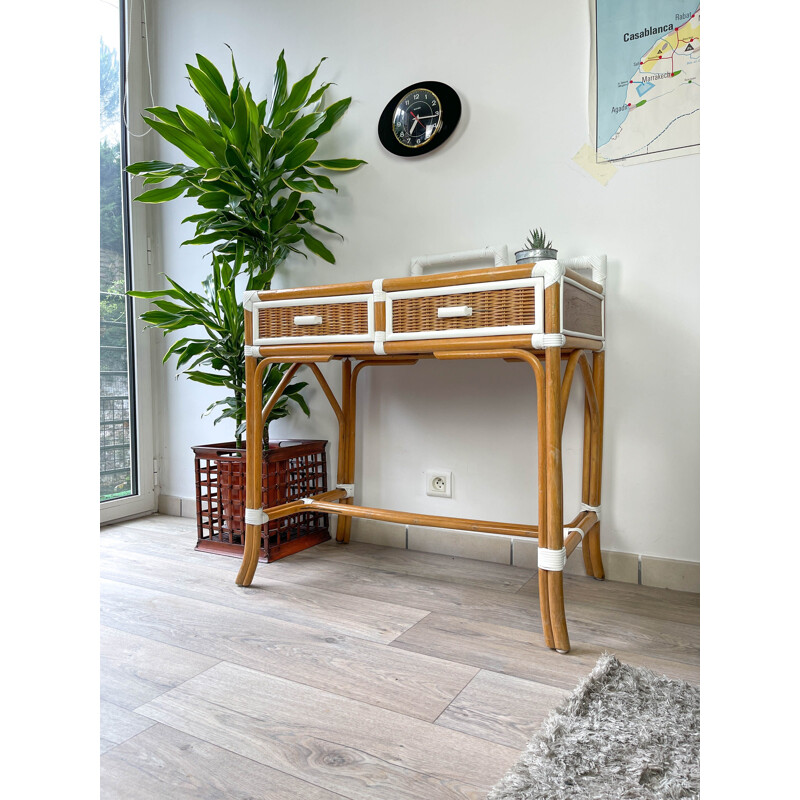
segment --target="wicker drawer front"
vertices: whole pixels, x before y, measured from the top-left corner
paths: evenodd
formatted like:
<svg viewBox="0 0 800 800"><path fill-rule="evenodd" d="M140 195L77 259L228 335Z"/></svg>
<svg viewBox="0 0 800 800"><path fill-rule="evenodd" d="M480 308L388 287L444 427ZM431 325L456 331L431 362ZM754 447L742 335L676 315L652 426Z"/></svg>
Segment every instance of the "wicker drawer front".
<svg viewBox="0 0 800 800"><path fill-rule="evenodd" d="M291 342L295 344L310 343L371 341L374 336L374 304L371 295L354 295L348 296L257 302L253 306L253 343L258 346Z"/></svg>
<svg viewBox="0 0 800 800"><path fill-rule="evenodd" d="M400 340L542 333L543 329L543 278L532 278L431 289L387 293L386 313L387 317L387 341Z"/></svg>

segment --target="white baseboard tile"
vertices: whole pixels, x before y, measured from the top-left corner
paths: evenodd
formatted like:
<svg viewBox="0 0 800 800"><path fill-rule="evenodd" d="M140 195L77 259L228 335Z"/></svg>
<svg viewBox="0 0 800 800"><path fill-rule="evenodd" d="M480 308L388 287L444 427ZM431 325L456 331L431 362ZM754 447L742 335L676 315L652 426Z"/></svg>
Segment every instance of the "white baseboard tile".
<svg viewBox="0 0 800 800"><path fill-rule="evenodd" d="M160 494L158 500L158 513L173 516L178 516L191 519L196 519L196 498L183 498L175 496Z"/></svg>
<svg viewBox="0 0 800 800"><path fill-rule="evenodd" d="M700 593L700 562L681 561L642 555L641 560L641 581L643 585Z"/></svg>
<svg viewBox="0 0 800 800"><path fill-rule="evenodd" d="M158 513L173 516L181 516L181 500L179 497L162 494L160 494L158 500Z"/></svg>
<svg viewBox="0 0 800 800"><path fill-rule="evenodd" d="M419 551L473 559L501 564L511 564L511 544L509 537L456 530L408 526L408 549Z"/></svg>
<svg viewBox="0 0 800 800"><path fill-rule="evenodd" d="M197 515L196 508L196 498L181 498L181 516L187 518L196 519Z"/></svg>
<svg viewBox="0 0 800 800"><path fill-rule="evenodd" d="M351 526L350 540L404 549L406 548L406 529L404 525L376 521L367 519L353 518ZM331 536L335 539L335 516L331 529Z"/></svg>

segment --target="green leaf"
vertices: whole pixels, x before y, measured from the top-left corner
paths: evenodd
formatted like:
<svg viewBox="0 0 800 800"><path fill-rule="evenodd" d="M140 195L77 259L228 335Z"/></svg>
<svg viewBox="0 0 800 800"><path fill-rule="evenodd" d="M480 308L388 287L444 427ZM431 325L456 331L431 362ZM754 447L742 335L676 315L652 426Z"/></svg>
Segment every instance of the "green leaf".
<svg viewBox="0 0 800 800"><path fill-rule="evenodd" d="M221 74L214 64L205 57L200 54L196 54L197 63L199 67L223 94L228 94L227 88Z"/></svg>
<svg viewBox="0 0 800 800"><path fill-rule="evenodd" d="M203 301L200 296L184 288L168 276L165 275L166 280L172 285L174 291L189 305L197 309L203 309Z"/></svg>
<svg viewBox="0 0 800 800"><path fill-rule="evenodd" d="M193 371L186 371L184 374L192 380L196 382L212 386L221 387L225 385L225 379L224 375L221 375L191 370Z"/></svg>
<svg viewBox="0 0 800 800"><path fill-rule="evenodd" d="M189 245L203 245L213 243L220 240L229 238L227 235L221 232L214 232L210 233L199 235L189 240L182 242L180 246Z"/></svg>
<svg viewBox="0 0 800 800"><path fill-rule="evenodd" d="M327 176L313 173L309 172L308 174L321 188L334 191L338 193L338 189L333 183Z"/></svg>
<svg viewBox="0 0 800 800"><path fill-rule="evenodd" d="M213 211L206 212L188 216L181 221L184 223L200 223L209 222L218 217L217 213Z"/></svg>
<svg viewBox="0 0 800 800"><path fill-rule="evenodd" d="M310 251L324 260L329 263L335 263L335 258L334 256L323 243L316 239L305 230L302 237L305 245Z"/></svg>
<svg viewBox="0 0 800 800"><path fill-rule="evenodd" d="M275 110L282 105L286 98L287 76L287 69L284 54L284 50L282 50L277 60L273 81L272 109L270 119L275 114Z"/></svg>
<svg viewBox="0 0 800 800"><path fill-rule="evenodd" d="M181 120L187 129L194 134L203 146L209 151L215 155L218 160L222 160L225 150L226 143L220 134L214 130L208 122L195 112L178 104L176 107Z"/></svg>
<svg viewBox="0 0 800 800"><path fill-rule="evenodd" d="M314 182L310 180L298 180L285 177L281 179L285 186L286 186L293 191L302 192L300 193L320 192L320 190Z"/></svg>
<svg viewBox="0 0 800 800"><path fill-rule="evenodd" d="M228 193L220 191L216 191L212 192L208 192L199 197L197 202L202 207L212 209L221 209L228 205L230 201L230 196Z"/></svg>
<svg viewBox="0 0 800 800"><path fill-rule="evenodd" d="M164 181L168 178L173 176L168 172L160 176L153 176L145 178L142 185L144 186L162 183Z"/></svg>
<svg viewBox="0 0 800 800"><path fill-rule="evenodd" d="M228 165L233 168L242 179L248 180L252 183L252 177L250 172L250 168L241 152L233 144L228 144L225 151L225 159Z"/></svg>
<svg viewBox="0 0 800 800"><path fill-rule="evenodd" d="M184 126L177 112L163 107L152 107L144 109L160 120L168 124L181 130L183 130Z"/></svg>
<svg viewBox="0 0 800 800"><path fill-rule="evenodd" d="M231 130L231 137L235 146L242 152L246 151L248 146L250 131L250 122L246 94L241 91L233 104L234 120Z"/></svg>
<svg viewBox="0 0 800 800"><path fill-rule="evenodd" d="M322 98L329 87L334 84L329 82L322 85L309 97L305 104L306 107L312 105L319 102Z"/></svg>
<svg viewBox="0 0 800 800"><path fill-rule="evenodd" d="M313 139L306 139L298 145L285 157L282 165L284 170L291 171L301 166L307 161L317 148L318 142Z"/></svg>
<svg viewBox="0 0 800 800"><path fill-rule="evenodd" d="M185 364L194 357L206 351L208 345L207 342L192 342L187 344L180 355L176 364L176 368L179 368Z"/></svg>
<svg viewBox="0 0 800 800"><path fill-rule="evenodd" d="M144 203L160 203L175 199L181 196L189 185L185 181L181 180L169 187L154 189L144 192L134 200Z"/></svg>
<svg viewBox="0 0 800 800"><path fill-rule="evenodd" d="M135 163L125 168L127 172L134 175L162 172L170 170L176 165L167 162L159 161L144 161Z"/></svg>
<svg viewBox="0 0 800 800"><path fill-rule="evenodd" d="M325 118L323 121L316 129L312 131L310 135L316 138L330 131L333 126L344 114L347 110L351 102L352 98L345 98L333 104L324 110Z"/></svg>
<svg viewBox="0 0 800 800"><path fill-rule="evenodd" d="M293 122L285 131L281 139L276 143L273 154L273 158L277 159L290 151L299 143L304 139L309 130L319 124L324 119L324 114L306 114Z"/></svg>
<svg viewBox="0 0 800 800"><path fill-rule="evenodd" d="M312 84L321 65L328 57L323 57L311 73L305 76L294 84L286 100L282 105L282 110L285 115L300 109L306 101Z"/></svg>
<svg viewBox="0 0 800 800"><path fill-rule="evenodd" d="M279 232L293 217L301 196L300 192L295 191L290 194L283 202L274 216L272 220L272 229Z"/></svg>
<svg viewBox="0 0 800 800"><path fill-rule="evenodd" d="M213 156L198 140L194 135L156 120L147 119L146 122L166 140L177 147L197 164L207 169L219 166Z"/></svg>
<svg viewBox="0 0 800 800"><path fill-rule="evenodd" d="M171 297L174 299L179 299L179 294L173 290L155 290L149 291L135 290L126 291L126 295L136 298L148 299L165 296Z"/></svg>
<svg viewBox="0 0 800 800"><path fill-rule="evenodd" d="M289 394L287 390L286 396L293 401L299 405L304 412L307 417L310 417L310 410L304 398L299 394Z"/></svg>
<svg viewBox="0 0 800 800"><path fill-rule="evenodd" d="M316 168L316 167L336 171L347 171L352 170L363 164L369 163L360 159L339 158L333 159L310 162L308 166Z"/></svg>
<svg viewBox="0 0 800 800"><path fill-rule="evenodd" d="M208 109L220 123L228 127L232 126L234 119L229 95L221 90L205 73L191 65L186 65L192 83Z"/></svg>

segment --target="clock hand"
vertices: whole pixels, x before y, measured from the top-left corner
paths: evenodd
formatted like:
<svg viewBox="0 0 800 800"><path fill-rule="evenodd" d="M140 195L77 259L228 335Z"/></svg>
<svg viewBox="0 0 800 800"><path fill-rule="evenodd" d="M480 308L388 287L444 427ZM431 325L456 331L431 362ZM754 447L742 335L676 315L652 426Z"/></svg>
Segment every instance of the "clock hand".
<svg viewBox="0 0 800 800"><path fill-rule="evenodd" d="M413 111L409 110L409 112L414 119L415 121L409 131L409 133L413 133L413 131L417 124L418 122L421 126L422 124L419 118Z"/></svg>

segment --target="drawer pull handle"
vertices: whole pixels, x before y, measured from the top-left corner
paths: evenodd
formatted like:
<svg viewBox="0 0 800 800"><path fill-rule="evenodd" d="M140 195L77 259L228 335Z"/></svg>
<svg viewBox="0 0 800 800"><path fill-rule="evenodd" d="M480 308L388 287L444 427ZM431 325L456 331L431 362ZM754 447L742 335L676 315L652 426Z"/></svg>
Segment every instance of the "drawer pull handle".
<svg viewBox="0 0 800 800"><path fill-rule="evenodd" d="M295 316L293 321L296 326L310 326L321 325L323 321L321 316L317 315L310 315L306 316Z"/></svg>
<svg viewBox="0 0 800 800"><path fill-rule="evenodd" d="M459 306L455 307L439 307L437 310L437 317L440 318L467 317L471 317L473 313L473 308L470 306Z"/></svg>

